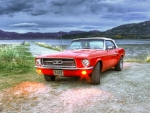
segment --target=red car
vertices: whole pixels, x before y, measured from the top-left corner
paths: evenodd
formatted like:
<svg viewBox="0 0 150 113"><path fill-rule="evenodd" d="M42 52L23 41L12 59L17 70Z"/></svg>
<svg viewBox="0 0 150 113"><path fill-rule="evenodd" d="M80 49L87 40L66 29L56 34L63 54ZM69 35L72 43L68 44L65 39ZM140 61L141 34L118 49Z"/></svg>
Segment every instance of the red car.
<svg viewBox="0 0 150 113"><path fill-rule="evenodd" d="M83 78L84 77L89 77L91 81L91 83L96 85L100 84L100 76L102 72L109 69L113 67L118 71L121 71L123 67L123 59L125 55L125 50L122 48L118 48L114 40L113 40L109 38L93 37L91 38L84 38L74 39L70 44L65 51L57 53L47 55L39 56L35 58L36 67L38 71L39 72L43 74L46 81L55 81L55 77L58 76L73 77L75 76Z"/></svg>

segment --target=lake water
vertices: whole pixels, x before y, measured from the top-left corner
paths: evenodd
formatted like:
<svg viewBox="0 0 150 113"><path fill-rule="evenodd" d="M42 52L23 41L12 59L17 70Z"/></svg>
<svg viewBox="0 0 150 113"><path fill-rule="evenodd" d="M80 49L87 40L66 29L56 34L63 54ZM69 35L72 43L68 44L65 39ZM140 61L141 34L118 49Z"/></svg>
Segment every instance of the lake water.
<svg viewBox="0 0 150 113"><path fill-rule="evenodd" d="M31 42L29 41L40 42L45 43L51 45L62 45L60 44L65 45L67 45L73 40L69 39L63 39L62 41L60 40L46 39L42 39L40 40L0 40L0 44L20 44L24 41L26 41ZM139 39L135 39L131 40L132 39L125 39L127 40L123 39L121 40L115 40L117 44L150 44L150 39L142 39L144 40Z"/></svg>

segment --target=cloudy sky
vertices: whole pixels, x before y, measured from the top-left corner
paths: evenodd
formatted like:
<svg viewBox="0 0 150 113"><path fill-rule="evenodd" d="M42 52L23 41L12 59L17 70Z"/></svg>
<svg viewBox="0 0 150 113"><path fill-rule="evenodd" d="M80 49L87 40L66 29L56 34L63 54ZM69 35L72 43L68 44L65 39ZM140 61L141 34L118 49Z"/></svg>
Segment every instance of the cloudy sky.
<svg viewBox="0 0 150 113"><path fill-rule="evenodd" d="M74 30L81 30L85 31L96 30L104 31L123 24L133 23L137 23L150 20L150 0L0 0L0 30L7 31L12 31L21 33L30 32L51 32L66 31L68 32Z"/></svg>

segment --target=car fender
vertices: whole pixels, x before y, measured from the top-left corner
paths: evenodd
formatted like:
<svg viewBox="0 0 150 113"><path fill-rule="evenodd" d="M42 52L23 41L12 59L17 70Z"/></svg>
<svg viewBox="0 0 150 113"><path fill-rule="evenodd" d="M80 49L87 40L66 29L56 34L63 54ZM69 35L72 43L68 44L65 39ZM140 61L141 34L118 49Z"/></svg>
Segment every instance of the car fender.
<svg viewBox="0 0 150 113"><path fill-rule="evenodd" d="M119 49L118 53L119 53L120 58L125 56L125 50L123 49Z"/></svg>
<svg viewBox="0 0 150 113"><path fill-rule="evenodd" d="M96 60L93 67L95 67L98 62L100 62L100 67L101 71L103 67L103 62L101 58L100 58L96 59Z"/></svg>

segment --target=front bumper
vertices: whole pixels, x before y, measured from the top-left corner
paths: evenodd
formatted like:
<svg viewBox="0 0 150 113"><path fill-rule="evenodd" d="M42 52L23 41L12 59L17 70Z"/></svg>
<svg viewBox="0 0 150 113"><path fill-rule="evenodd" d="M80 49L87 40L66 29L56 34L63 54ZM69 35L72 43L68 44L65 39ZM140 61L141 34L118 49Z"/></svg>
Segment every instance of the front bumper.
<svg viewBox="0 0 150 113"><path fill-rule="evenodd" d="M59 68L57 67L53 68L49 67L45 66L47 67L43 66L40 67L39 65L39 67L37 66L34 67L37 68L37 72L41 72L40 73L45 75L54 76L54 74L53 70L62 70L64 75L62 76L71 76L69 77L74 76L81 76L83 71L86 71L86 75L90 75L92 73L93 67L81 68L69 68L63 67Z"/></svg>

